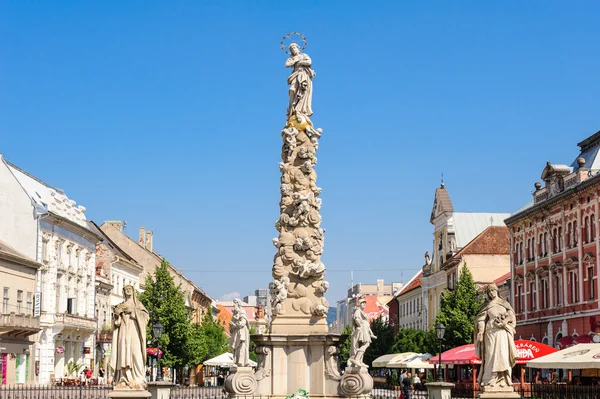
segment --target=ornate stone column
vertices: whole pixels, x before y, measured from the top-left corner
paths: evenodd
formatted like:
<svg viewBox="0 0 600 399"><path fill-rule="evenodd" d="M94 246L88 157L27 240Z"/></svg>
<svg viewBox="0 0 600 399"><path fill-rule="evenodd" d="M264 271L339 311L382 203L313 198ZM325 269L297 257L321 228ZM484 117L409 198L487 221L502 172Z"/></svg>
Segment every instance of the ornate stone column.
<svg viewBox="0 0 600 399"><path fill-rule="evenodd" d="M310 118L312 114L312 81L316 74L311 68L312 62L307 54L302 53L306 44L305 38L299 33L285 35L284 40L298 36L304 46L292 42L287 48L289 56L285 65L293 70L287 80L289 87L289 99L286 122L281 132L282 145L280 168L281 173L279 217L275 225L279 237L272 239L276 250L272 270L273 281L269 285L271 298L268 334L253 335L259 357L259 367L255 374L257 386L254 394L274 398L283 398L302 389L310 392L310 397L336 397L343 395L340 391L341 376L338 371L337 359L339 335L329 334L326 319L329 305L324 295L330 284L324 280L325 267L321 260L325 230L321 226L321 201L315 168L322 129L316 128Z"/></svg>

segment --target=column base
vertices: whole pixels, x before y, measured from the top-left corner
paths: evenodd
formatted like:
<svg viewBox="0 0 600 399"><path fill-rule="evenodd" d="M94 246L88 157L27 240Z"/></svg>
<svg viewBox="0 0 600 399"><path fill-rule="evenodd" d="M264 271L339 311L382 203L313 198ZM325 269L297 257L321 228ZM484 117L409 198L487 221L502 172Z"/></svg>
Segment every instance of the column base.
<svg viewBox="0 0 600 399"><path fill-rule="evenodd" d="M366 367L358 367L352 366L350 367L346 367L340 383L340 393L345 396L355 398L364 399L368 399L373 388L373 380Z"/></svg>
<svg viewBox="0 0 600 399"><path fill-rule="evenodd" d="M120 399L141 398L151 398L151 393L145 390L114 390L108 394L108 397L112 399Z"/></svg>
<svg viewBox="0 0 600 399"><path fill-rule="evenodd" d="M428 392L428 398L433 399L451 399L451 391L454 386L454 383L442 382L433 382L425 384Z"/></svg>

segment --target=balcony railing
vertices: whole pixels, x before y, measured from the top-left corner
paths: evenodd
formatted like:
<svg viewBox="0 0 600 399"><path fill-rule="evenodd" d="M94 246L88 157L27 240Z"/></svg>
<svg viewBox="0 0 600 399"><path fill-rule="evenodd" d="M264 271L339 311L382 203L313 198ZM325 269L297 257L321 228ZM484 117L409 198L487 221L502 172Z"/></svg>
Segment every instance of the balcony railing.
<svg viewBox="0 0 600 399"><path fill-rule="evenodd" d="M61 314L57 314L55 320L57 324L63 324L69 326L77 327L92 330L96 329L96 322L94 319L76 315L65 313Z"/></svg>
<svg viewBox="0 0 600 399"><path fill-rule="evenodd" d="M14 313L0 314L0 332L16 336L27 336L36 333L41 329L39 317L34 317L30 314L18 314Z"/></svg>

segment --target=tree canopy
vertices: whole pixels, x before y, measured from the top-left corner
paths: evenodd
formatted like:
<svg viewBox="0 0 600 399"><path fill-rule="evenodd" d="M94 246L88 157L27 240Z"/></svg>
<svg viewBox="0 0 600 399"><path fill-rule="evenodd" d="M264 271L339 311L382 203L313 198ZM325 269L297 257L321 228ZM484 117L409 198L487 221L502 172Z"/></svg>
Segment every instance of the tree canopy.
<svg viewBox="0 0 600 399"><path fill-rule="evenodd" d="M370 345L367 349L364 356L364 363L371 367L373 360L374 360L383 355L390 353L394 342L394 331L392 326L380 316L380 317L372 321L371 326L373 333L377 338L373 339Z"/></svg>
<svg viewBox="0 0 600 399"><path fill-rule="evenodd" d="M435 324L442 323L446 326L445 335L442 344L442 350L446 350L469 343L473 342L474 319L482 303L479 297L477 286L470 271L465 263L460 270L459 278L454 291L447 290L441 298L441 304L439 313L437 314ZM436 340L435 329L435 325L429 332L430 337Z"/></svg>

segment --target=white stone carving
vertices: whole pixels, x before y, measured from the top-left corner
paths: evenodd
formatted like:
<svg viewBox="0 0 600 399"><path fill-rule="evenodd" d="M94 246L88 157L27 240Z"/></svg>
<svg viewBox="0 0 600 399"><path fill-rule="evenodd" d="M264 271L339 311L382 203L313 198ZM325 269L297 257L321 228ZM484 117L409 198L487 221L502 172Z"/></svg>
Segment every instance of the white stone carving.
<svg viewBox="0 0 600 399"><path fill-rule="evenodd" d="M230 340L230 344L235 364L239 367L249 367L249 348L250 344L249 321L245 311L241 305L241 301L238 299L234 299L234 307L232 313L232 318L230 322L230 332L231 336Z"/></svg>
<svg viewBox="0 0 600 399"><path fill-rule="evenodd" d="M482 360L478 381L486 392L503 391L513 391L511 373L517 358L517 352L514 340L514 335L516 331L516 317L511 305L505 300L498 296L498 289L495 284L490 284L486 289L486 299L475 318L475 325L474 332L476 353Z"/></svg>
<svg viewBox="0 0 600 399"><path fill-rule="evenodd" d="M366 299L359 299L359 307L356 308L353 315L353 327L351 337L351 345L350 356L348 362L348 366L367 367L363 362L364 353L374 338L376 338L371 329L367 314L363 310L366 305Z"/></svg>
<svg viewBox="0 0 600 399"><path fill-rule="evenodd" d="M128 285L123 288L124 301L114 307L113 313L114 317L113 326L114 327L110 365L114 373L113 381L117 390L146 390L146 329L149 319L149 314L143 304L136 299L134 287Z"/></svg>
<svg viewBox="0 0 600 399"><path fill-rule="evenodd" d="M308 55L301 53L299 46L295 43L291 43L288 47L291 57L286 60L285 67L294 69L288 78L287 81L290 86L289 91L289 103L287 115L300 114L311 116L313 112L311 107L312 101L312 80L317 74L311 69L312 61Z"/></svg>

